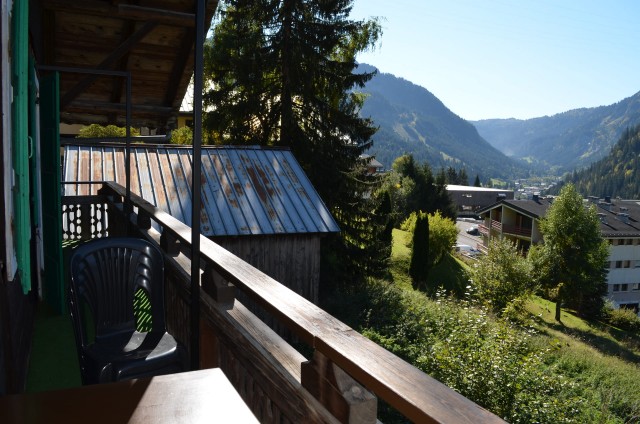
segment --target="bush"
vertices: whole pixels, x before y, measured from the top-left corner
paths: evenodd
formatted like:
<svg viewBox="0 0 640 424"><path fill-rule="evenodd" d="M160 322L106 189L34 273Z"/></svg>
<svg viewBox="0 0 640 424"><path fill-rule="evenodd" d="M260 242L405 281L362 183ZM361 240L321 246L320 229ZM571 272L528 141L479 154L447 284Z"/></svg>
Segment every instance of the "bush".
<svg viewBox="0 0 640 424"><path fill-rule="evenodd" d="M428 215L429 223L429 245L430 263L435 266L442 258L445 254L450 252L452 247L455 243L458 235L458 230L455 224L452 220L441 215L438 210L433 214ZM400 228L405 231L413 233L415 228L418 214L413 211L408 218L401 224Z"/></svg>
<svg viewBox="0 0 640 424"><path fill-rule="evenodd" d="M533 293L534 283L532 279L529 262L518 252L516 246L506 239L496 239L491 242L487 255L480 258L471 271L472 280L477 297L494 311L501 314L507 309L510 314L518 316L518 310L523 311L523 304L522 299L526 299Z"/></svg>
<svg viewBox="0 0 640 424"><path fill-rule="evenodd" d="M418 303L407 295L404 300L401 313L395 312L395 322L386 321L384 326L373 326L366 329L363 334L394 353L412 363L423 371L475 402L512 423L538 423L585 422L583 413L591 413L579 392L577 384L568 380L551 366L546 363L548 348L541 350L531 340L535 333L529 330L522 330L504 321L494 321L484 309L467 300L460 303L439 292L436 301L422 301ZM386 309L384 299L379 298L383 305L371 305L372 311ZM391 418L383 417L385 422L398 422Z"/></svg>
<svg viewBox="0 0 640 424"><path fill-rule="evenodd" d="M177 129L171 131L171 143L174 144L187 145L191 145L193 141L193 133L191 128L187 126L184 126Z"/></svg>
<svg viewBox="0 0 640 424"><path fill-rule="evenodd" d="M606 321L611 325L620 329L633 332L640 332L640 319L637 315L636 312L630 309L625 308L611 309L606 310L605 317Z"/></svg>
<svg viewBox="0 0 640 424"><path fill-rule="evenodd" d="M97 124L93 124L81 128L77 137L78 138L99 138L122 137L126 137L126 128L113 125L109 125L105 126ZM130 128L130 136L140 136L140 131L134 128Z"/></svg>
<svg viewBox="0 0 640 424"><path fill-rule="evenodd" d="M458 230L454 221L441 215L439 211L437 211L433 214L429 215L429 241L431 260L433 264L438 264L445 254L450 253L452 248L456 241L458 234Z"/></svg>
<svg viewBox="0 0 640 424"><path fill-rule="evenodd" d="M417 216L417 212L413 212L401 223L400 228L401 230L406 231L412 233L415 227Z"/></svg>

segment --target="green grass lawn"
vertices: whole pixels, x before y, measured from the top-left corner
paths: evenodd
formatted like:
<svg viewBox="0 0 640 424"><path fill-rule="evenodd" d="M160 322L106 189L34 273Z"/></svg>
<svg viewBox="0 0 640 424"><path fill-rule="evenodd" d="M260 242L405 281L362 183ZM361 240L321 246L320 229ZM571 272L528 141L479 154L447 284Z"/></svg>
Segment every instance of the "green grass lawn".
<svg viewBox="0 0 640 424"><path fill-rule="evenodd" d="M527 305L526 309L534 318L536 329L542 333L561 342L565 346L572 346L580 350L585 349L597 353L611 356L640 365L640 335L618 329L599 322L588 322L579 317L572 311L563 309L561 313L561 323L555 322L555 303L539 297L534 297ZM428 286L432 288L443 287L448 290L459 294L464 293L464 289L468 284L468 278L466 274L469 264L454 255L449 255L432 269L428 278ZM400 287L413 290L411 279L408 274L411 250L408 246L411 239L411 233L394 228L392 254L390 268L393 282Z"/></svg>
<svg viewBox="0 0 640 424"><path fill-rule="evenodd" d="M436 300L427 293L414 289L408 271L411 251L409 247L410 233L395 229L393 233L393 244L388 277L382 275L361 289L335 294L327 310L354 328L362 330L384 346L429 373L439 373L452 381L456 389L467 388L463 394L476 402L489 404L500 397L482 394L486 386L484 377L477 377L477 372L484 372L489 380L498 374L511 375L510 362L492 358L490 352L486 362L481 361L484 343L503 350L494 354L506 358L517 358L517 354L508 350L508 346L521 349L514 340L524 339L529 353L518 359L521 369L513 375L515 385L520 375L544 382L534 394L524 387L518 391L519 401L528 408L540 407L544 411L558 411L557 405L573 405L565 417L558 417L552 412L544 417L553 419L538 422L640 423L640 336L597 322L585 321L569 310L562 310L562 323L555 322L555 303L535 296L526 305L525 316L516 322L504 321L492 314L476 309L472 302L460 303ZM464 289L469 283L466 273L473 261L454 255L449 255L432 269L428 278L428 286ZM455 327L461 316L474 316L474 331L481 337L471 350L465 350L465 339L470 333L457 331L468 327ZM513 340L508 332L487 332L482 329L501 328L502 324L519 333ZM420 356L432 347L442 356L440 361L431 361L432 356ZM454 330L440 339L435 336L449 327ZM384 422L405 422L390 415ZM469 384L476 378L479 384L475 387ZM484 364L492 364L493 368L485 369ZM469 376L457 381L459 375ZM447 374L448 369L454 370L452 374Z"/></svg>
<svg viewBox="0 0 640 424"><path fill-rule="evenodd" d="M561 341L563 346L572 346L576 348L589 350L601 354L611 356L640 365L640 335L622 330L597 321L586 321L575 315L572 311L563 309L561 315L561 323L555 322L555 303L539 297L535 297L527 304L526 309L535 317L536 327L541 332Z"/></svg>
<svg viewBox="0 0 640 424"><path fill-rule="evenodd" d="M561 315L561 323L555 322L555 303L535 296L526 304L526 309L530 314L537 335L533 340L540 350L548 352L550 361L554 363L558 373L563 374L582 387L584 398L589 399L605 411L600 419L607 417L605 422L619 422L620 417L633 417L630 422L640 423L640 339L640 334L624 331L601 322L584 320L570 310L563 309ZM450 255L433 269L429 276L429 286L442 285L450 289L464 289L468 283L466 271L472 262ZM407 273L410 257L410 250L407 246L410 239L410 234L399 230L394 230L394 242L391 261L391 273L395 284L418 295L411 285L411 280ZM419 296L411 296L419 302Z"/></svg>

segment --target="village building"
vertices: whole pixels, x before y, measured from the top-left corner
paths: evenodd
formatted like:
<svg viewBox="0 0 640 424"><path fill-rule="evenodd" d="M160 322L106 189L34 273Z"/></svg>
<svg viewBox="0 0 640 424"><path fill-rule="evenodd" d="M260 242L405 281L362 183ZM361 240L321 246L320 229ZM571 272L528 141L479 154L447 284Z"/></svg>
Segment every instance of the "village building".
<svg viewBox="0 0 640 424"><path fill-rule="evenodd" d="M640 201L590 197L585 201L597 207L600 224L601 235L610 243L607 278L608 290L608 297L616 307L626 307L638 312L640 303ZM534 195L531 200L502 200L479 211L483 222L478 228L482 238L482 247L486 250L493 238L505 238L513 242L525 254L532 245L543 242L543 238L539 225L553 201L552 197L541 197Z"/></svg>
<svg viewBox="0 0 640 424"><path fill-rule="evenodd" d="M513 190L491 188L470 186L456 185L450 184L446 186L447 191L456 207L458 217L473 217L477 216L477 212L483 208L493 204L500 199L514 199L514 194Z"/></svg>

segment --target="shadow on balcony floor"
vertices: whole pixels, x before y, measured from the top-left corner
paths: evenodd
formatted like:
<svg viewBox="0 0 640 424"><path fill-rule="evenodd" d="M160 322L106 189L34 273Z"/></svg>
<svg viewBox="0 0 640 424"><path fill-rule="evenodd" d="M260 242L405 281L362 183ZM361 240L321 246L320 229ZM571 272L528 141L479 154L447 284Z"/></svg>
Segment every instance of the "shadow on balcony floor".
<svg viewBox="0 0 640 424"><path fill-rule="evenodd" d="M68 315L56 315L45 303L38 304L34 327L33 345L29 365L27 381L27 392L35 392L81 386L79 368L71 320Z"/></svg>

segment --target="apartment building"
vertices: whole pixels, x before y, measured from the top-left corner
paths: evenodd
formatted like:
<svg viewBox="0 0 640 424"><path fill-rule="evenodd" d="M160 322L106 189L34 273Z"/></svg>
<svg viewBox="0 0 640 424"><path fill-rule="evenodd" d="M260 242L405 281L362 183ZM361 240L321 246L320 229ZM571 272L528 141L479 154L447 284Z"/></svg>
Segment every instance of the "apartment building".
<svg viewBox="0 0 640 424"><path fill-rule="evenodd" d="M608 285L608 298L612 300L615 306L631 308L638 312L640 304L640 201L605 198L601 199L592 196L585 200L585 203L596 205L600 222L600 228L603 236L610 244L607 281ZM512 241L524 252L528 252L531 245L542 242L542 235L539 228L540 219L544 217L553 200L535 195L529 200L510 200L504 199L479 211L484 222L478 226L482 239L482 248L487 249L492 238L506 238Z"/></svg>

